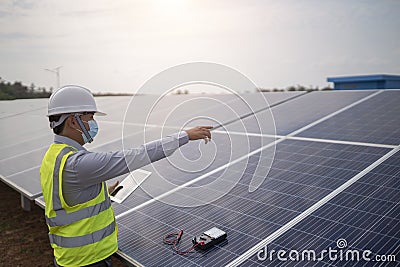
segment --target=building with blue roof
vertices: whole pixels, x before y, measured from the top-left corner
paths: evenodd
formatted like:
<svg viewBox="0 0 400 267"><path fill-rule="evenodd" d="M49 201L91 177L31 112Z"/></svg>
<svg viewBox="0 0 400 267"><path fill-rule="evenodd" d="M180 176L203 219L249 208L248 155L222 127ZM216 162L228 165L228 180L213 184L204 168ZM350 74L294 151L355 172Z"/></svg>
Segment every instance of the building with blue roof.
<svg viewBox="0 0 400 267"><path fill-rule="evenodd" d="M334 82L334 90L353 90L376 89L400 89L400 75L393 75L378 74L374 75L363 75L357 76L335 77L331 77L327 78L327 82Z"/></svg>

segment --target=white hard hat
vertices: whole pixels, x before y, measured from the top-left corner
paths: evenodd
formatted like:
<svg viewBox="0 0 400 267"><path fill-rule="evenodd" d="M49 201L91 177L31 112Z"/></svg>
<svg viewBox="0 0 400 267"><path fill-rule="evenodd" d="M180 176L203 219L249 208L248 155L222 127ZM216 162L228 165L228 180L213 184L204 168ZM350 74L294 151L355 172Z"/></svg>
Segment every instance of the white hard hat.
<svg viewBox="0 0 400 267"><path fill-rule="evenodd" d="M65 114L70 113L89 112L93 112L97 115L107 115L99 111L98 110L94 98L91 92L86 88L80 86L72 85L66 85L53 92L49 99L48 106L48 112L47 116Z"/></svg>

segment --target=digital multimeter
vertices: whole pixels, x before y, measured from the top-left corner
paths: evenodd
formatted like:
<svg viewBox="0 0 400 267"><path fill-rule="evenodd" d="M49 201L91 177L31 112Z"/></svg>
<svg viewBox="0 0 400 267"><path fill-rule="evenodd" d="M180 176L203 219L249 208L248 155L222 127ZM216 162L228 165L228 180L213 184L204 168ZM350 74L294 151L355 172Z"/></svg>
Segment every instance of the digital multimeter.
<svg viewBox="0 0 400 267"><path fill-rule="evenodd" d="M205 232L198 236L194 236L192 240L193 244L198 248L204 250L205 250L221 242L227 238L227 236L226 232L222 231L222 230L215 227L214 227L209 230Z"/></svg>

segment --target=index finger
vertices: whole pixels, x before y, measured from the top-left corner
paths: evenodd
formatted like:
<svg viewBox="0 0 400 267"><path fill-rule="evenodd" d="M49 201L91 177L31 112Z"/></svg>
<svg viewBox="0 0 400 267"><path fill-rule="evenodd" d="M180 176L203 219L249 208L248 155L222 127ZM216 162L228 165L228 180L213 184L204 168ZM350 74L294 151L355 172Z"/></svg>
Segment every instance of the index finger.
<svg viewBox="0 0 400 267"><path fill-rule="evenodd" d="M200 128L208 129L212 129L214 127L212 126L200 126Z"/></svg>

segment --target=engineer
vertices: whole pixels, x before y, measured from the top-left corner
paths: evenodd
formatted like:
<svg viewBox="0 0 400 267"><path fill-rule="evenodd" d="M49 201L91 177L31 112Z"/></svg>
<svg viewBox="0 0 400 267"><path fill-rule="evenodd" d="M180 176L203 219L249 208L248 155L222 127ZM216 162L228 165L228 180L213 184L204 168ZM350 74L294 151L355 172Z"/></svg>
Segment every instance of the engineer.
<svg viewBox="0 0 400 267"><path fill-rule="evenodd" d="M118 250L117 235L118 231L113 209L108 194L117 186L118 182L107 189L105 181L131 171L168 156L190 140L205 139L211 139L210 126L201 126L173 134L159 140L153 141L125 151L109 152L91 152L83 148L84 144L92 142L98 131L98 127L93 115L106 115L98 111L93 95L88 89L78 86L65 86L52 93L48 103L48 115L51 128L55 134L54 141L50 146L43 159L40 171L41 183L44 199L46 204L45 211L46 222L49 229L49 239L54 252L54 266L112 266L111 255Z"/></svg>

